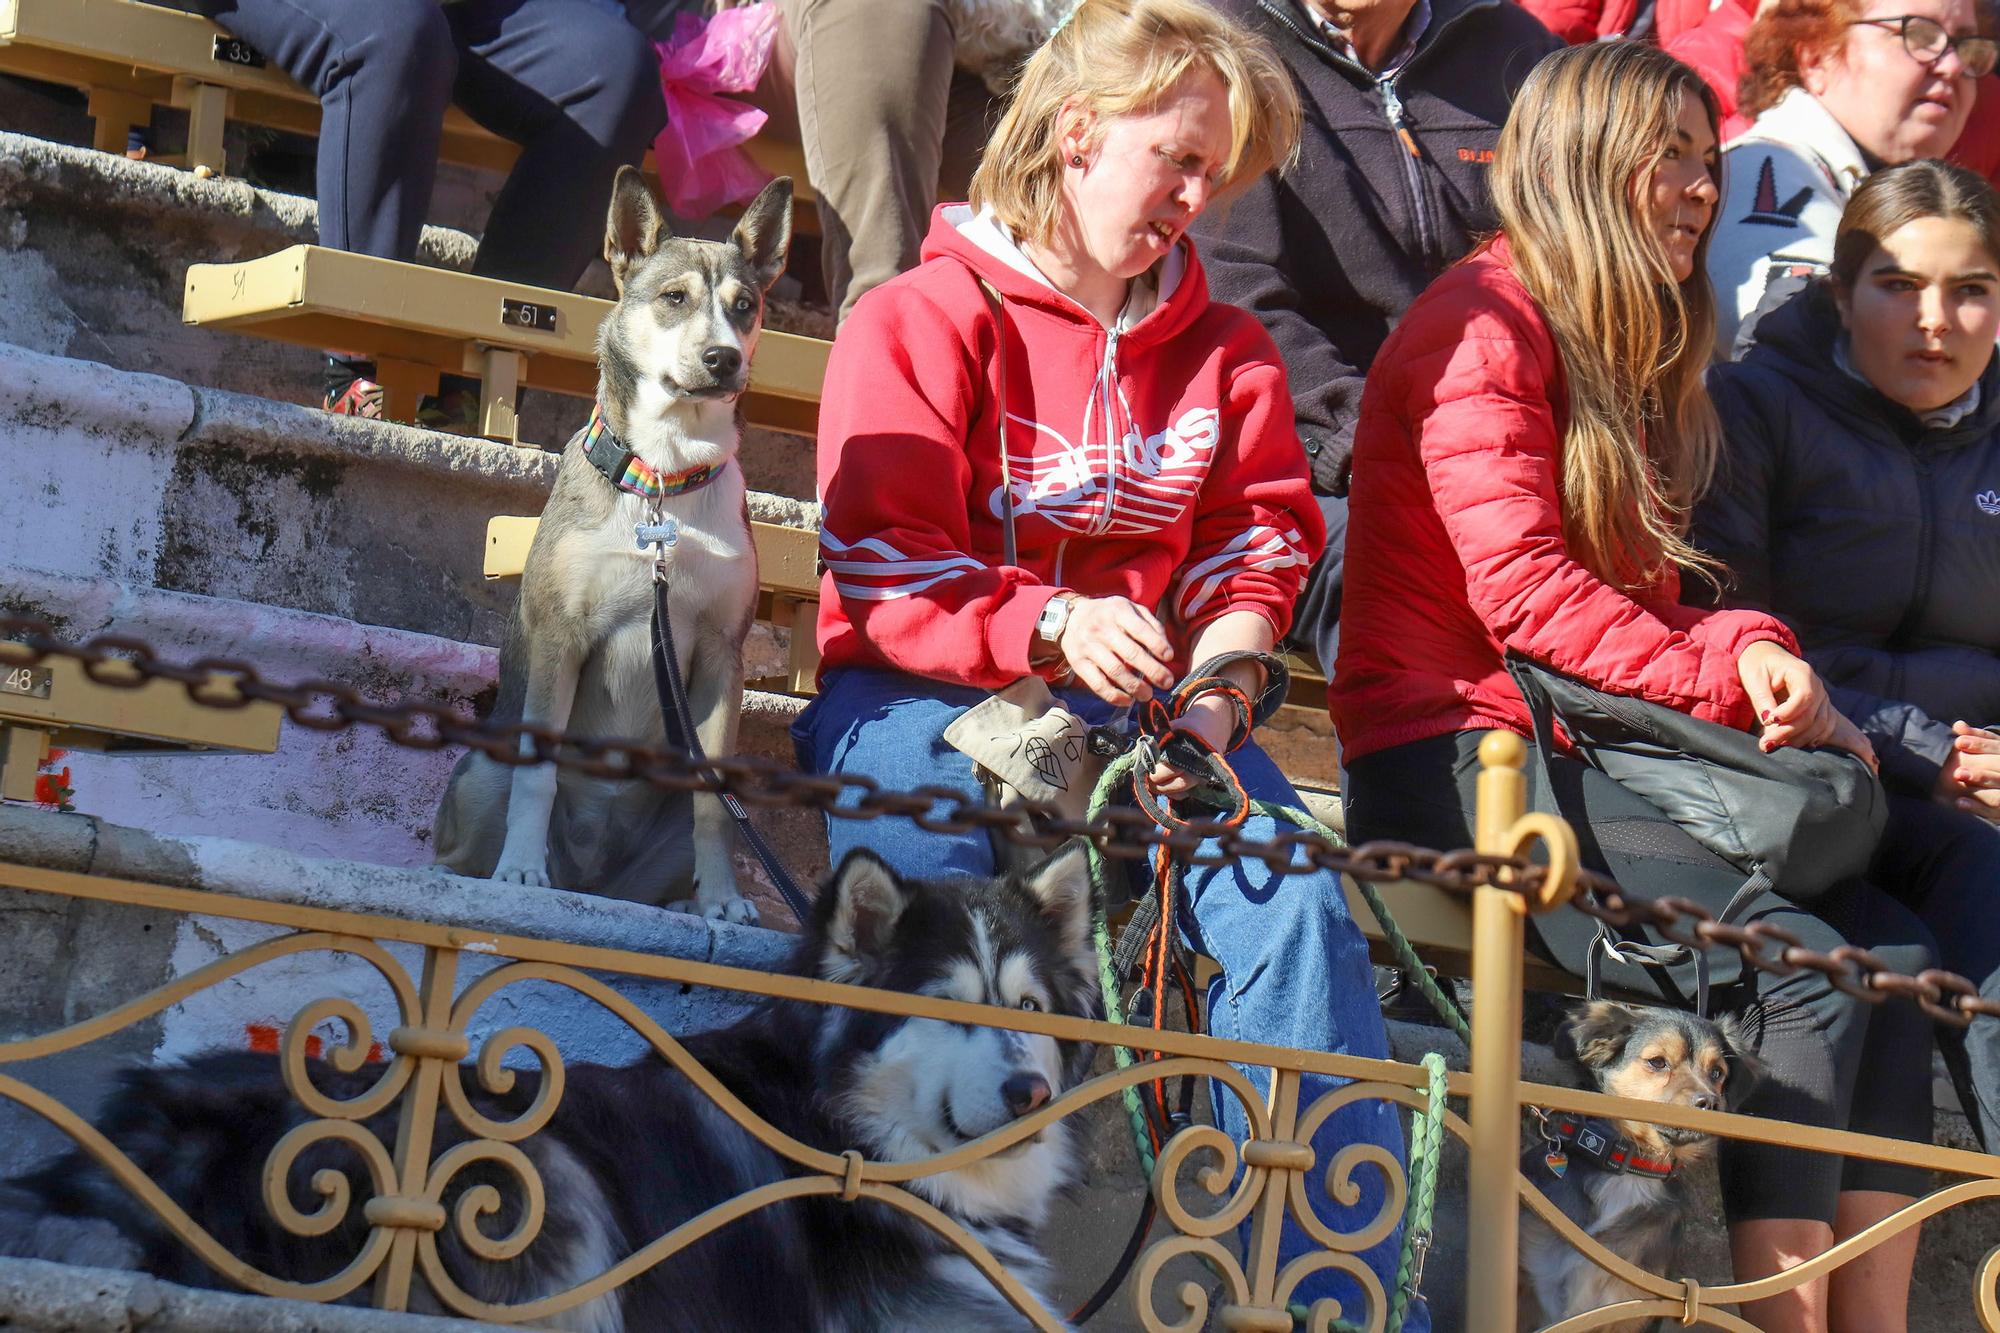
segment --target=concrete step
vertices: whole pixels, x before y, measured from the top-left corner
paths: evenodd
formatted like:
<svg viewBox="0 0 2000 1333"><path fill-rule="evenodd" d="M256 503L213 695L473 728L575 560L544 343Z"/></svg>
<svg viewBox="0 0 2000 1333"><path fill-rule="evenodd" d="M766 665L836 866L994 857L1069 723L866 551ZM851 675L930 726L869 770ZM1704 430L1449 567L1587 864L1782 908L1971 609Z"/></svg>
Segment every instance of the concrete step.
<svg viewBox="0 0 2000 1333"><path fill-rule="evenodd" d="M439 872L308 856L289 849L206 835L161 835L91 816L0 805L0 860L52 869L147 881L252 898L766 970L780 966L791 945L788 936L589 895L468 880ZM6 950L0 950L0 1033L10 1040L101 1014L229 954L287 932L255 923L9 890L0 900ZM305 1003L325 995L349 998L368 1015L377 1039L399 1023L390 993L372 966L355 955L313 952L279 958L197 993L153 1018L69 1054L10 1069L82 1110L93 1106L111 1073L129 1063L179 1060L203 1051L266 1045ZM507 988L482 1010L473 1045L498 1028L525 1021L555 1037L567 1060L625 1064L647 1049L641 1037L595 1003L565 988L538 982ZM748 1003L736 994L612 976L610 983L672 1033L693 1032L733 1020ZM60 1145L57 1135L28 1113L0 1102L0 1174L11 1174ZM421 974L421 950L393 943L385 947L416 977ZM463 986L497 964L469 954L460 966ZM344 1038L338 1023L315 1032L330 1043Z"/></svg>
<svg viewBox="0 0 2000 1333"><path fill-rule="evenodd" d="M481 577L486 521L495 514L539 514L557 468L554 455L389 424L355 419L0 344L0 468L16 482L0 494L0 562L262 603L475 643L498 644L514 587ZM816 527L813 505L753 491L751 515L774 523ZM785 436L810 467L810 444Z"/></svg>
<svg viewBox="0 0 2000 1333"><path fill-rule="evenodd" d="M71 750L67 756L76 809L165 836L206 835L384 866L411 867L429 864L431 823L458 750L422 751L395 746L374 727L327 733L285 720L275 755L103 755ZM472 716L488 705L497 676L497 651L488 647L231 598L191 595L105 578L0 563L0 611L45 619L72 642L110 631L145 639L170 661L216 656L247 661L274 682L324 677L385 704L407 699L442 702ZM794 873L809 883L825 865L824 830L816 812L759 810L755 817ZM787 729L802 705L796 698L747 691L740 750L789 764L792 752ZM776 672L785 658L767 627L754 630L750 670ZM752 890L770 919L789 919L779 899ZM747 887L762 883L752 864L741 857Z"/></svg>
<svg viewBox="0 0 2000 1333"><path fill-rule="evenodd" d="M0 321L5 341L47 354L70 356L120 369L163 374L187 383L298 404L317 404L323 385L322 359L310 349L181 324L182 291L189 263L246 261L318 237L315 202L229 178L199 179L183 171L11 133L0 133ZM812 453L798 438L754 430L746 437L745 465L753 486L800 498L813 496ZM589 418L586 400L530 391L522 400L523 438L557 449ZM424 231L419 262L463 270L471 265L477 241L464 231L429 226ZM795 304L773 302L772 326L830 338L831 317ZM583 286L593 295L612 295L600 264Z"/></svg>

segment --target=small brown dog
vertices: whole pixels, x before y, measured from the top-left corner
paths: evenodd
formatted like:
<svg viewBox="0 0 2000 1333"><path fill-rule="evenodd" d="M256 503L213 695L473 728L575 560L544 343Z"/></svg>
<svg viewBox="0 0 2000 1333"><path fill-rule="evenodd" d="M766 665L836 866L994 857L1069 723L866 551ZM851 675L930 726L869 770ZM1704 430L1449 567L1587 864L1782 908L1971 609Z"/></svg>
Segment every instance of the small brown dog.
<svg viewBox="0 0 2000 1333"><path fill-rule="evenodd" d="M1684 1173L1714 1150L1713 1136L1631 1120L1610 1121L1552 1112L1523 1153L1521 1171L1530 1183L1598 1242L1639 1268L1672 1278L1692 1198ZM1732 1019L1712 1022L1682 1011L1593 1001L1573 1011L1558 1030L1553 1049L1579 1067L1595 1090L1614 1096L1715 1110L1737 1109L1763 1075ZM1532 1330L1588 1310L1640 1297L1641 1292L1595 1265L1530 1211L1521 1230L1520 1328ZM1643 1319L1606 1326L1620 1333L1645 1333L1656 1321Z"/></svg>

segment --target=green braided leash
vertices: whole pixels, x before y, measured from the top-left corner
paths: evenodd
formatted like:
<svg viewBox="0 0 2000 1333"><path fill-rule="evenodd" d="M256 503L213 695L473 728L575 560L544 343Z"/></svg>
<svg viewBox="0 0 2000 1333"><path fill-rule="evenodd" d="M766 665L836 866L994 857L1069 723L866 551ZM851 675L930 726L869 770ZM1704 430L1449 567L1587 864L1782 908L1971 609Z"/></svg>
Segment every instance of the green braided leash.
<svg viewBox="0 0 2000 1333"><path fill-rule="evenodd" d="M1432 1051L1421 1058L1428 1077L1425 1107L1413 1116L1408 1157L1409 1192L1397 1276L1386 1325L1390 1333L1398 1333L1405 1323L1412 1294L1420 1288L1424 1262L1431 1244L1447 1092L1445 1063L1441 1055ZM1373 883L1355 880L1406 975L1413 979L1444 1022L1470 1046L1470 1029L1462 1011L1425 968ZM1094 936L1106 1012L1110 1022L1123 1023L1119 978L1115 974L1105 903L1108 886L1106 859L1095 842L1088 844L1088 867L1095 891ZM1139 756L1130 750L1109 763L1093 792L1086 815L1091 823L1098 822L1120 788L1128 781ZM1301 808L1252 798L1251 811L1317 834L1338 848L1346 846L1343 836ZM1140 1163L1150 1190L1156 1165L1136 1084L1122 1092ZM1123 1071L1136 1063L1131 1047L1112 1046L1115 1064ZM1342 1333L1359 1333L1359 1326L1338 1319L1331 1326ZM1303 1323L1310 1315L1305 1305L1288 1307L1294 1319Z"/></svg>

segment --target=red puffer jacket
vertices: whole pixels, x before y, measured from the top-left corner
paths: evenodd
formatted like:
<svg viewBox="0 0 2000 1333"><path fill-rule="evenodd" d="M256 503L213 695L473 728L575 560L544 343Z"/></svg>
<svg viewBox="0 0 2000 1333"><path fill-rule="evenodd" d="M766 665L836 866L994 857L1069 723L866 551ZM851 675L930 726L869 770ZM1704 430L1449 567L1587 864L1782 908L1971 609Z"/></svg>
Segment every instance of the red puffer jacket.
<svg viewBox="0 0 2000 1333"><path fill-rule="evenodd" d="M1636 18L1638 0L1520 0L1521 6L1529 11L1557 36L1571 45L1622 35Z"/></svg>
<svg viewBox="0 0 2000 1333"><path fill-rule="evenodd" d="M1529 733L1528 711L1503 666L1508 647L1610 693L1638 697L1744 730L1754 723L1753 708L1737 676L1736 659L1750 643L1768 638L1796 651L1794 638L1774 617L1752 611L1703 612L1680 606L1676 577L1638 595L1609 586L1568 554L1561 531L1558 486L1566 397L1558 351L1543 316L1512 270L1503 237L1443 275L1412 305L1378 357L1365 388L1355 446L1339 656L1329 699L1345 759L1454 731L1498 727Z"/></svg>

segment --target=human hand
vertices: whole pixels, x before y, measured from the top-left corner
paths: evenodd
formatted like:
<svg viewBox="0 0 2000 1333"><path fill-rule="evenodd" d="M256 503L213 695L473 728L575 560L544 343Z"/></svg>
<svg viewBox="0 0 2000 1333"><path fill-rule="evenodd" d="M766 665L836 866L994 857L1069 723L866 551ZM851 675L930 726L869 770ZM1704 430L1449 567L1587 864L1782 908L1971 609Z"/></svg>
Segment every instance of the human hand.
<svg viewBox="0 0 2000 1333"><path fill-rule="evenodd" d="M1943 764L1934 796L1940 802L2000 824L2000 733L1958 721L1954 725L1953 753Z"/></svg>
<svg viewBox="0 0 2000 1333"><path fill-rule="evenodd" d="M1077 599L1071 607L1058 643L1063 659L1081 683L1106 703L1122 706L1151 698L1153 690L1173 687L1172 649L1165 630L1153 613L1126 598L1117 596Z"/></svg>
<svg viewBox="0 0 2000 1333"><path fill-rule="evenodd" d="M1761 724L1760 746L1766 753L1782 746L1813 748L1830 744L1840 722L1846 721L1833 706L1827 688L1808 664L1772 640L1761 640L1742 651L1737 662L1738 673Z"/></svg>
<svg viewBox="0 0 2000 1333"><path fill-rule="evenodd" d="M1227 698L1209 695L1198 698L1191 703L1184 714L1172 724L1174 730L1188 732L1218 752L1224 751L1232 737L1236 722L1236 715ZM1177 799L1192 792L1200 785L1200 779L1171 766L1163 759L1156 764L1146 777L1149 788L1158 795Z"/></svg>
<svg viewBox="0 0 2000 1333"><path fill-rule="evenodd" d="M1849 719L1836 709L1831 709L1834 724L1832 732L1823 745L1830 747L1845 750L1859 758L1878 776L1880 771L1879 759L1866 735Z"/></svg>

